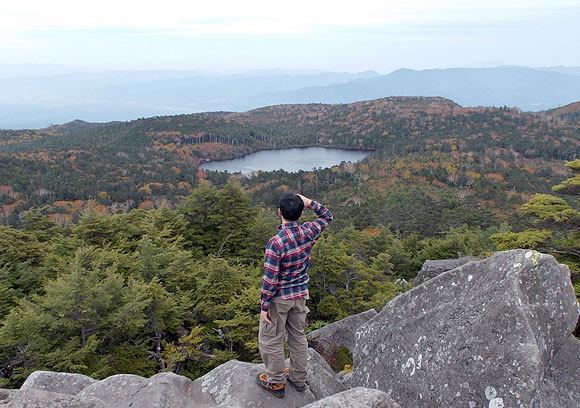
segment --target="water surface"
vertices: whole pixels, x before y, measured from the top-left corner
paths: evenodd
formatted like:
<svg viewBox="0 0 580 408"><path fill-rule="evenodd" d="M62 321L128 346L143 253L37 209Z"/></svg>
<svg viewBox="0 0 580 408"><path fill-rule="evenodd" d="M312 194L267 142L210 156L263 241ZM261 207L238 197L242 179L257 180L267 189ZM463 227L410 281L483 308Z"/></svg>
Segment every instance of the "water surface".
<svg viewBox="0 0 580 408"><path fill-rule="evenodd" d="M335 148L313 147L296 148L273 150L265 150L246 155L242 157L229 160L203 162L199 167L205 170L226 171L230 173L240 172L245 174L260 170L263 171L273 171L282 169L288 172L296 172L301 170L308 171L318 168L328 168L339 164L343 161L348 162L356 162L361 160L369 154L369 151L339 149Z"/></svg>

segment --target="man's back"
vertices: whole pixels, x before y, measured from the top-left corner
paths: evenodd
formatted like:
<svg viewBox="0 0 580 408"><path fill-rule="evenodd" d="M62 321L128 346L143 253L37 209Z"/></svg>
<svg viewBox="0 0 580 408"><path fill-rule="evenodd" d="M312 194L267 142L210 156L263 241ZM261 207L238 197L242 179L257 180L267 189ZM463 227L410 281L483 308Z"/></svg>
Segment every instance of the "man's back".
<svg viewBox="0 0 580 408"><path fill-rule="evenodd" d="M262 300L269 300L275 296L285 299L294 299L308 296L307 284L309 280L308 271L312 247L320 234L329 224L333 218L332 213L322 205L311 199L309 207L320 217L313 221L301 224L297 221L284 223L279 226L280 231L268 241L265 252L264 271L262 290Z"/></svg>
<svg viewBox="0 0 580 408"><path fill-rule="evenodd" d="M266 373L260 373L257 378L258 385L281 399L284 395L286 381L290 382L298 392L304 392L306 388L307 349L308 345L304 331L306 327L308 308L305 303L308 296L307 284L309 280L308 271L311 251L316 239L333 219L332 213L322 205L303 196L295 194L288 194L280 199L278 212L282 219L279 232L268 241L265 253L264 272L262 282L262 293L260 323L258 336L260 353L266 369ZM315 220L301 225L298 221L305 207L311 208L320 217ZM283 343L286 336L290 353L290 367L286 368L284 361L285 356Z"/></svg>

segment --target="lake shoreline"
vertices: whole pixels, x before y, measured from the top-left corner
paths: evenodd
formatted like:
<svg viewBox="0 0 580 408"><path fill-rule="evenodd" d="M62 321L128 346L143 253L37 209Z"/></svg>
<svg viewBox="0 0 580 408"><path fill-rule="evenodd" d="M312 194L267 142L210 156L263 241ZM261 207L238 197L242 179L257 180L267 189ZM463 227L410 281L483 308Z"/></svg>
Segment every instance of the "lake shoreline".
<svg viewBox="0 0 580 408"><path fill-rule="evenodd" d="M239 173L245 174L257 171L273 171L282 170L291 172L300 171L311 171L318 168L328 168L339 164L343 161L348 161L353 162L353 160L346 159L334 164L326 163L321 163L323 166L315 166L309 169L297 169L287 170L279 168L280 169L256 169L252 168L251 170L247 167L243 167L239 170L233 171L226 169L205 168L205 166L211 163L218 165L221 163L229 163L242 162L250 156L262 153L275 152L290 152L298 150L320 149L334 153L362 152L366 154L360 158L356 158L355 162L361 161L376 149L368 148L354 148L352 147L346 148L334 146L308 145L301 145L299 146L290 146L278 148L265 148L246 153L242 155L225 159L206 159L199 164L198 168L204 171L209 171L228 172L232 174ZM287 163L287 159L281 161Z"/></svg>
<svg viewBox="0 0 580 408"><path fill-rule="evenodd" d="M292 149L307 148L315 148L336 149L350 151L363 151L374 152L376 149L364 147L342 147L338 146L318 145L298 145L294 146L291 146L275 148L263 148L245 153L241 155L222 159L201 159L202 161L200 164L211 162L217 162L243 158L243 157L263 151L275 151Z"/></svg>

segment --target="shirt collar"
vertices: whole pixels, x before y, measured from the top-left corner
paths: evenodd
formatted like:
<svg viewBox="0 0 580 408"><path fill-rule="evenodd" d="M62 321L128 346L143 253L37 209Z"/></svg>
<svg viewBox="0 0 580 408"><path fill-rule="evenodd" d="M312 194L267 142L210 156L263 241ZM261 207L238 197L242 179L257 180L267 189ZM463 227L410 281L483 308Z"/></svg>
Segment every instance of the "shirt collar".
<svg viewBox="0 0 580 408"><path fill-rule="evenodd" d="M295 222L290 222L282 224L281 223L278 227L279 230L286 229L295 228L299 226L301 224L297 221Z"/></svg>

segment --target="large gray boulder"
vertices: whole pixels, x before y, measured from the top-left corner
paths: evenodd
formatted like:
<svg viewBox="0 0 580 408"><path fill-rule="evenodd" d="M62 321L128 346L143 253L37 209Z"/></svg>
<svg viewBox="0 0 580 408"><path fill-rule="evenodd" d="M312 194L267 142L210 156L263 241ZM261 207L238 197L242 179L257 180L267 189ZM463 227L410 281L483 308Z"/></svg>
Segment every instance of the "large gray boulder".
<svg viewBox="0 0 580 408"><path fill-rule="evenodd" d="M580 406L580 341L573 336L569 336L567 341L561 349L557 352L549 369L545 374L544 381L540 395L543 406L548 407L571 408L576 408Z"/></svg>
<svg viewBox="0 0 580 408"><path fill-rule="evenodd" d="M13 394L17 392L19 390L9 389L0 389L0 405L4 403L11 398Z"/></svg>
<svg viewBox="0 0 580 408"><path fill-rule="evenodd" d="M304 408L384 408L400 408L400 405L395 402L384 392L379 390L360 387L356 387L340 393L328 397L308 405Z"/></svg>
<svg viewBox="0 0 580 408"><path fill-rule="evenodd" d="M431 279L443 273L451 270L477 259L469 257L462 257L457 259L431 260L426 260L423 265L421 269L417 275L414 281L415 285L419 285L426 281Z"/></svg>
<svg viewBox="0 0 580 408"><path fill-rule="evenodd" d="M249 408L295 408L302 407L317 400L309 389L302 393L295 391L292 386L286 386L285 398L278 398L269 392L260 388L256 382L257 375L265 370L263 365L231 360L219 366L205 375L195 380L192 385L191 394L194 399L194 407L226 407Z"/></svg>
<svg viewBox="0 0 580 408"><path fill-rule="evenodd" d="M88 386L79 393L80 399L91 398L95 398L101 400L108 406L112 408L123 408L128 407L132 404L135 397L148 383L148 379L136 375L126 374L120 374L111 376Z"/></svg>
<svg viewBox="0 0 580 408"><path fill-rule="evenodd" d="M89 396L98 398L106 403L108 407L155 408L182 408L191 407L193 402L190 392L190 388L193 382L188 378L172 373L159 373L148 379L130 375L116 375L99 382L97 386L88 387L81 393L81 397Z"/></svg>
<svg viewBox="0 0 580 408"><path fill-rule="evenodd" d="M317 400L339 392L344 391L345 387L324 359L314 349L309 349L307 360L307 388L305 392L299 394L289 383L285 389L285 397L281 399L277 398L257 385L256 380L257 375L265 370L264 364L254 364L233 360L221 365L204 376L194 381L190 391L195 401L196 406L209 407L213 406L224 407L250 408L271 407L301 407Z"/></svg>
<svg viewBox="0 0 580 408"><path fill-rule="evenodd" d="M7 408L97 408L109 408L109 406L98 399L90 398L82 399L73 395L42 390L40 389L29 388L22 390L16 390L4 399L0 399L0 407Z"/></svg>
<svg viewBox="0 0 580 408"><path fill-rule="evenodd" d="M333 371L332 369L323 357L313 349L309 347L308 351L307 362L307 385L317 400L345 391L346 387L344 384Z"/></svg>
<svg viewBox="0 0 580 408"><path fill-rule="evenodd" d="M557 358L559 351L565 352L570 334L576 323L580 310L572 288L568 267L558 264L554 257L533 251L515 250L497 253L486 260L471 262L430 280L399 296L384 307L380 313L357 331L357 342L353 353L354 361L353 385L380 389L405 406L428 407L543 407L541 393L546 375L552 367L559 366ZM578 390L580 385L573 376L561 373L555 368L555 375L566 375ZM557 390L564 392L565 383L558 379ZM561 396L568 401L576 395L575 390L570 397Z"/></svg>
<svg viewBox="0 0 580 408"><path fill-rule="evenodd" d="M48 371L37 371L30 374L20 389L22 390L31 389L37 389L47 391L55 392L63 394L76 395L88 386L96 382L97 381L85 375Z"/></svg>
<svg viewBox="0 0 580 408"><path fill-rule="evenodd" d="M164 408L168 407L175 408L191 408L193 400L191 393L191 387L193 383L190 379L171 372L167 372L157 374L150 378L147 383L135 396L129 408Z"/></svg>
<svg viewBox="0 0 580 408"><path fill-rule="evenodd" d="M167 407L178 408L191 407L194 401L191 392L192 381L185 377L168 372L155 375L148 379L138 376L125 374L112 376L88 386L79 395L79 399L95 398L105 403L107 407L116 408L163 408Z"/></svg>
<svg viewBox="0 0 580 408"><path fill-rule="evenodd" d="M14 390L3 402L0 398L0 406L14 407L89 408L188 408L193 406L194 401L190 393L193 382L189 379L172 373L160 373L148 379L134 375L124 374L112 376L100 381L93 380L88 377L63 373L43 372L32 373L20 390Z"/></svg>
<svg viewBox="0 0 580 408"><path fill-rule="evenodd" d="M355 334L357 329L363 324L367 322L377 314L375 308L370 310L354 315L328 325L319 329L315 330L308 334L309 342L310 347L314 348L317 352L325 357L331 356L336 351L336 347L342 345L353 351L355 343Z"/></svg>

